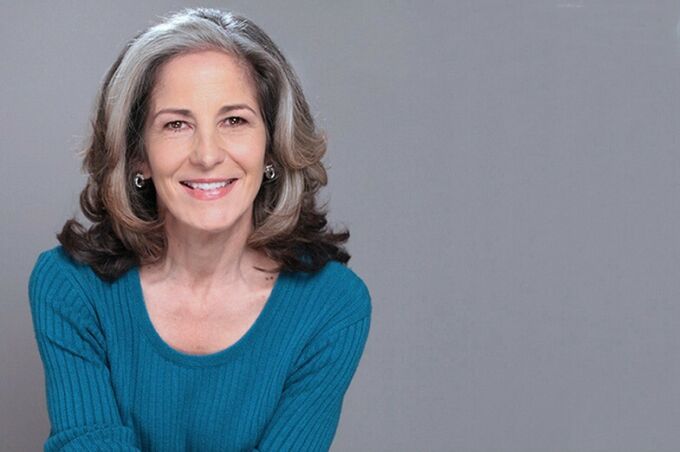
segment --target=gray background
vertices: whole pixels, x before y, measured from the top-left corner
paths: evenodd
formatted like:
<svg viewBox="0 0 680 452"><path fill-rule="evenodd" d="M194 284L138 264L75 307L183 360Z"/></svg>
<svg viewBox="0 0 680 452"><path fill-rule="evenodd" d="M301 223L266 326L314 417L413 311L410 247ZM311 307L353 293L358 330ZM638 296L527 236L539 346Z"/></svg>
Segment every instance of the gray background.
<svg viewBox="0 0 680 452"><path fill-rule="evenodd" d="M351 228L351 267L365 279L373 294L374 320L365 355L348 394L333 451L668 451L680 449L680 239L680 154L680 54L675 33L680 3L659 1L378 1L207 2L201 5L229 8L247 15L267 30L294 64L317 118L329 135L330 183L323 196L330 201L332 223ZM127 39L160 15L189 4L177 1L116 1L3 2L0 18L0 175L2 179L0 236L2 301L0 315L0 450L9 451L39 450L49 430L42 374L27 303L26 282L38 252L56 244L54 234L75 210L84 179L75 154L88 127L88 117L100 80Z"/></svg>

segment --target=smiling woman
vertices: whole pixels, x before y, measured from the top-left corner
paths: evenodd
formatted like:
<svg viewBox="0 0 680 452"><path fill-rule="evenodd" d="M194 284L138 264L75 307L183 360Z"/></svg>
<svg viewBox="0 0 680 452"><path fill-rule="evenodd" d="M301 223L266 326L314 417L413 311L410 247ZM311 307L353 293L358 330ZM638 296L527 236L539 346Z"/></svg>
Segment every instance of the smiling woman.
<svg viewBox="0 0 680 452"><path fill-rule="evenodd" d="M329 449L339 421L343 398L356 370L368 336L371 314L370 294L363 280L346 266L350 256L344 248L350 232L334 232L327 226L326 213L316 206L316 193L326 182L326 172L321 160L326 150L325 138L315 125L297 78L285 58L264 32L246 18L212 9L185 9L132 39L109 71L102 86L83 165L90 178L80 197L82 211L93 224L87 229L74 219L69 220L57 236L61 244L39 255L28 284L35 336L43 363L51 431L44 450L279 451L317 451Z"/></svg>

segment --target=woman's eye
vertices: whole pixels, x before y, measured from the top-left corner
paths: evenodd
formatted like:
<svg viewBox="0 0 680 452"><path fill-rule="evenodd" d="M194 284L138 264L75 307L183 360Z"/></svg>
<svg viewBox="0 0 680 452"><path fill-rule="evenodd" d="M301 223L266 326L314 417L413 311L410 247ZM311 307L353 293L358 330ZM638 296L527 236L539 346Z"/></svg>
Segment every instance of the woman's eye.
<svg viewBox="0 0 680 452"><path fill-rule="evenodd" d="M243 124L246 122L243 118L239 117L230 117L225 119L225 121L227 125L232 126L238 126Z"/></svg>
<svg viewBox="0 0 680 452"><path fill-rule="evenodd" d="M172 121L166 124L164 128L172 130L173 132L177 132L182 130L182 126L184 123L184 121L176 120L177 121Z"/></svg>

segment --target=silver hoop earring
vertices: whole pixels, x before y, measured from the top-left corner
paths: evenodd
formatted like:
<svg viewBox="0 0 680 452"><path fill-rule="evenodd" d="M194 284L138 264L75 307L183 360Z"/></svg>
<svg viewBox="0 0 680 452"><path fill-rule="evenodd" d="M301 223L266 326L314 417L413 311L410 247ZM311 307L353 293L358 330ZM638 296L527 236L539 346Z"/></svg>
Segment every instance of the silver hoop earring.
<svg viewBox="0 0 680 452"><path fill-rule="evenodd" d="M134 185L139 189L143 188L145 180L144 179L143 175L140 173L136 173L134 177Z"/></svg>
<svg viewBox="0 0 680 452"><path fill-rule="evenodd" d="M269 164L265 166L264 173L266 178L271 181L272 180L276 177L276 172L274 168L273 164Z"/></svg>

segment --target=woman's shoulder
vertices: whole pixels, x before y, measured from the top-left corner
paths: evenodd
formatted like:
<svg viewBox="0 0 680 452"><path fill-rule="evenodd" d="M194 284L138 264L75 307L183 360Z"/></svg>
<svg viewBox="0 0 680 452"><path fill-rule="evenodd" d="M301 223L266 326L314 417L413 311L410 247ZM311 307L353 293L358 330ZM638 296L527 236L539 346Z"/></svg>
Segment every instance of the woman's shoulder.
<svg viewBox="0 0 680 452"><path fill-rule="evenodd" d="M40 289L48 286L53 287L58 287L64 290L74 290L84 295L92 293L93 285L97 283L97 278L89 265L77 261L71 257L60 244L51 248L39 252L36 259L29 277L29 292L33 293Z"/></svg>
<svg viewBox="0 0 680 452"><path fill-rule="evenodd" d="M356 290L368 290L364 280L351 268L347 265L336 260L328 260L318 271L311 273L300 272L304 275L303 277L308 278L310 282L324 284L333 283L352 288Z"/></svg>
<svg viewBox="0 0 680 452"><path fill-rule="evenodd" d="M99 347L103 342L98 305L99 288L95 286L96 282L89 266L76 261L59 245L38 254L28 282L28 299L36 337L48 338L54 343L66 347L74 346L81 347L78 341L87 338L91 339L93 344Z"/></svg>
<svg viewBox="0 0 680 452"><path fill-rule="evenodd" d="M344 264L336 260L329 260L318 270L314 272L297 272L293 274L307 285L316 287L341 293L349 293L363 296L367 296L369 291L367 286L363 279L351 268Z"/></svg>
<svg viewBox="0 0 680 452"><path fill-rule="evenodd" d="M39 252L36 261L37 263L44 262L53 262L68 266L77 267L83 265L74 260L67 252L62 245L57 245Z"/></svg>
<svg viewBox="0 0 680 452"><path fill-rule="evenodd" d="M298 272L294 273L294 279L300 287L298 293L300 297L306 299L328 316L345 318L342 323L360 320L370 316L372 310L371 295L367 285L362 278L350 267L336 260L330 260L320 269L314 273Z"/></svg>
<svg viewBox="0 0 680 452"><path fill-rule="evenodd" d="M60 244L51 248L39 252L35 261L32 274L57 273L61 273L65 272L70 275L74 275L80 273L84 274L91 270L88 265L77 261L71 256L68 253Z"/></svg>

